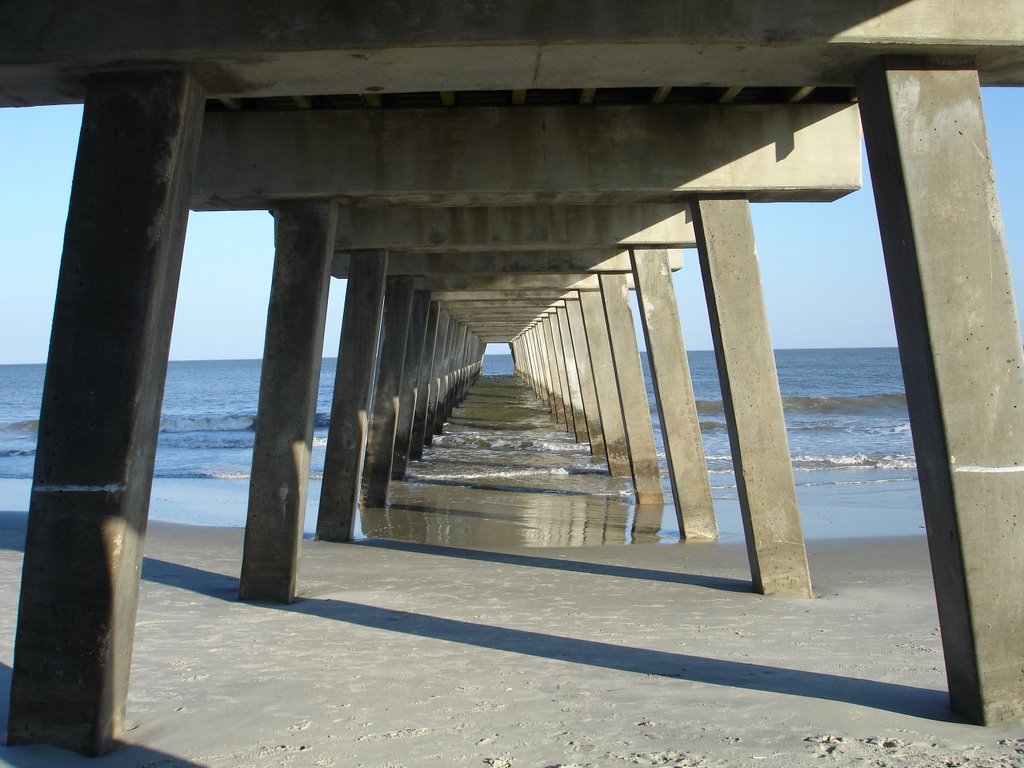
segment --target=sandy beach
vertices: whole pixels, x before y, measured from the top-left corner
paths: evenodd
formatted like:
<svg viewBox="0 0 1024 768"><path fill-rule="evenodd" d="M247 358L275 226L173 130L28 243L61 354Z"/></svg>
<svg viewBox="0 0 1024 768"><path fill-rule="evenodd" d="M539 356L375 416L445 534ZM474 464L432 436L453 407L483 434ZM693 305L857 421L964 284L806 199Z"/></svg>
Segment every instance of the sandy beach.
<svg viewBox="0 0 1024 768"><path fill-rule="evenodd" d="M1024 766L1024 723L983 728L960 723L949 710L924 537L809 541L816 599L767 598L750 592L745 554L739 543L632 544L585 547L454 548L378 541L347 545L305 541L302 559L302 600L288 607L236 602L242 530L154 523L147 537L125 744L106 758L88 759L47 747L0 748L0 763L19 768L80 765L153 768L271 766L770 766L817 765L888 766ZM5 722L25 514L0 515L0 693L0 721Z"/></svg>

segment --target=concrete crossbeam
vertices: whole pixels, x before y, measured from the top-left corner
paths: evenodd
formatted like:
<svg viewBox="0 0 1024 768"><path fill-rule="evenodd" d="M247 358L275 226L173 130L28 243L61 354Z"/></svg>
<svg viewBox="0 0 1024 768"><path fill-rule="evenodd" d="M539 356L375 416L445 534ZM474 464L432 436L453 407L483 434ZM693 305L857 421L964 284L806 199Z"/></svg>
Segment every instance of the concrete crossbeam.
<svg viewBox="0 0 1024 768"><path fill-rule="evenodd" d="M802 103L767 106L678 105L602 107L545 107L517 110L493 108L210 113L205 123L193 200L194 210L262 209L279 200L330 199L370 206L681 203L686 195L743 192L751 201L832 201L861 187L861 135L856 105Z"/></svg>
<svg viewBox="0 0 1024 768"><path fill-rule="evenodd" d="M389 275L433 276L438 275L512 275L531 274L544 275L562 273L598 273L605 272L630 273L631 267L629 252L615 249L599 249L597 250L475 252L451 253L389 253ZM332 273L335 278L347 278L351 253L336 253ZM683 256L681 250L670 250L672 270L682 269Z"/></svg>
<svg viewBox="0 0 1024 768"><path fill-rule="evenodd" d="M337 245L339 251L363 249L387 249L392 256L399 251L452 253L462 251L537 250L580 250L604 248L673 248L696 247L693 225L685 205L675 204L632 205L558 206L553 205L455 208L375 208L353 207L340 210Z"/></svg>
<svg viewBox="0 0 1024 768"><path fill-rule="evenodd" d="M424 277L416 277L414 284L417 290L436 292L457 291L545 291L553 289L579 291L588 291L600 290L596 274L576 273L560 273L555 274L481 275L454 274L448 275L435 275Z"/></svg>
<svg viewBox="0 0 1024 768"><path fill-rule="evenodd" d="M126 18L125 5L117 0L66 0L28 7L16 0L2 1L0 107L82 101L84 74L127 66L151 66L174 61L190 67L214 97L229 98L325 93L404 92L546 88L583 88L583 102L593 99L592 88L641 86L850 85L861 68L874 56L908 54L973 57L985 85L1024 85L1024 4L1019 0L979 3L975 0L848 0L842 3L801 0L771 3L770 12L746 0L637 0L625 6L615 0L595 0L582 15L575 6L511 3L486 5L469 0L439 4L424 0L409 0L400 4L340 1L327 14L317 0L297 0L284 4L260 0L234 0L145 3Z"/></svg>

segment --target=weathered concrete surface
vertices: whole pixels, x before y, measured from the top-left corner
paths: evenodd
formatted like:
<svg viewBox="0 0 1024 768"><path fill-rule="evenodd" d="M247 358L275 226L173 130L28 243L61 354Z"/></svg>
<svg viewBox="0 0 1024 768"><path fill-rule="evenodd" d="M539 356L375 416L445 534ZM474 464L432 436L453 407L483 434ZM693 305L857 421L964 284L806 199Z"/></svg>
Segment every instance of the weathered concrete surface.
<svg viewBox="0 0 1024 768"><path fill-rule="evenodd" d="M601 291L615 373L619 390L624 424L635 491L638 504L663 504L664 496L645 382L640 359L638 343L629 302L629 291L625 278L619 275L600 275Z"/></svg>
<svg viewBox="0 0 1024 768"><path fill-rule="evenodd" d="M1019 322L976 72L894 69L887 71L880 64L866 71L858 85L910 414L937 598L951 702L954 710L976 723L993 724L1024 716L1024 539L1020 516L1024 492L1024 377Z"/></svg>
<svg viewBox="0 0 1024 768"><path fill-rule="evenodd" d="M394 453L391 476L392 480L400 480L405 477L411 449L414 422L419 403L426 391L420 389L420 382L426 380L422 373L426 351L425 341L430 311L430 293L423 291L416 291L413 296L413 302L410 315L408 336L400 396Z"/></svg>
<svg viewBox="0 0 1024 768"><path fill-rule="evenodd" d="M665 250L637 250L631 252L641 321L644 332L674 501L681 535L690 539L718 539L718 531L697 410L671 273Z"/></svg>
<svg viewBox="0 0 1024 768"><path fill-rule="evenodd" d="M631 269L628 252L615 248L590 250L528 251L499 251L444 253L408 253L389 254L389 275L459 275L490 276L551 275L557 273L619 272L628 274ZM350 253L337 253L332 274L338 278L346 278ZM672 250L672 262L675 269L682 269L682 251Z"/></svg>
<svg viewBox="0 0 1024 768"><path fill-rule="evenodd" d="M296 598L299 558L307 499L311 450L323 347L335 222L333 205L315 205L280 209L275 212L275 257L262 366L259 403L238 599L290 603Z"/></svg>
<svg viewBox="0 0 1024 768"><path fill-rule="evenodd" d="M812 589L796 496L785 422L748 204L744 199L699 200L691 205L698 236L700 260L721 386L754 590L762 593L810 597Z"/></svg>
<svg viewBox="0 0 1024 768"><path fill-rule="evenodd" d="M571 290L599 290L596 274L578 273L560 273L554 274L478 275L458 274L436 275L416 278L415 285L417 290L425 290L433 292L454 291L494 291L513 290L524 291Z"/></svg>
<svg viewBox="0 0 1024 768"><path fill-rule="evenodd" d="M490 4L467 0L438 5L427 0L412 0L396 5L346 1L333 4L328 14L317 0L296 0L285 5L247 0L146 4L126 20L124 4L110 0L73 0L29 6L6 0L0 6L6 22L0 30L0 49L6 53L0 75L0 106L82 101L84 72L179 61L197 73L215 96L286 96L294 94L651 86L758 85L848 85L872 57L884 54L935 54L973 56L986 84L1024 85L1024 6L1019 0L979 3L974 0L849 0L840 4L805 0L752 4L746 0L636 0L626 7L615 0L592 1L584 15L574 6Z"/></svg>
<svg viewBox="0 0 1024 768"><path fill-rule="evenodd" d="M618 382L616 376L602 298L600 292L581 292L580 298L595 384L603 435L605 440L607 465L612 476L628 477L632 474Z"/></svg>
<svg viewBox="0 0 1024 768"><path fill-rule="evenodd" d="M423 450L427 442L427 418L430 411L430 402L432 397L437 397L434 381L434 369L439 337L439 322L441 311L438 303L431 301L429 310L424 338L424 347L417 380L417 393L415 413L410 437L409 460L418 460L422 458Z"/></svg>
<svg viewBox="0 0 1024 768"><path fill-rule="evenodd" d="M7 744L46 743L96 756L112 748L124 725L142 556L171 332L188 211L188 200L201 128L204 93L193 79L180 71L100 77L90 80L73 182L39 425L37 458L31 498L12 679Z"/></svg>
<svg viewBox="0 0 1024 768"><path fill-rule="evenodd" d="M454 253L459 251L538 250L571 250L623 247L692 247L696 245L692 223L685 205L541 206L446 208L347 208L340 211L337 246L340 251L368 248L383 248L393 255L401 251Z"/></svg>
<svg viewBox="0 0 1024 768"><path fill-rule="evenodd" d="M373 386L375 377L387 270L387 253L366 251L353 261L347 289L321 492L316 532L316 539L339 542L351 541L353 521L358 507L367 440Z"/></svg>
<svg viewBox="0 0 1024 768"><path fill-rule="evenodd" d="M683 195L744 192L751 200L830 201L861 187L861 136L856 105L804 104L767 106L668 105L579 108L569 107L376 110L313 110L293 112L226 112L207 115L192 204L195 210L263 208L271 201L327 198L367 205L506 205L683 202Z"/></svg>
<svg viewBox="0 0 1024 768"><path fill-rule="evenodd" d="M363 475L361 502L363 506L379 507L387 504L397 434L401 385L403 377L412 308L413 282L411 277L388 277L386 284L385 306L383 315L382 336Z"/></svg>
<svg viewBox="0 0 1024 768"><path fill-rule="evenodd" d="M556 310L565 357L571 406L573 411L573 418L576 440L580 443L589 443L589 435L582 392L582 386L579 362L577 356L568 317L567 309L564 305Z"/></svg>
<svg viewBox="0 0 1024 768"><path fill-rule="evenodd" d="M580 382L581 393L592 455L604 456L606 452L588 341L581 305L578 296L575 300L566 302L571 335Z"/></svg>

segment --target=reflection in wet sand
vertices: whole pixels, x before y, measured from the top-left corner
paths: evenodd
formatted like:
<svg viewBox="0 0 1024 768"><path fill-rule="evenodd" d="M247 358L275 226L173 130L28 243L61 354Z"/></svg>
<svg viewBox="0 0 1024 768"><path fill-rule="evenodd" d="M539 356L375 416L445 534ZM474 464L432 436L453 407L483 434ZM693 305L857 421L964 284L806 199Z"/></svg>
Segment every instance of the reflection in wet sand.
<svg viewBox="0 0 1024 768"><path fill-rule="evenodd" d="M610 477L603 458L591 456L589 445L574 442L527 386L513 377L482 377L419 462L411 463L406 481L393 483L389 507L360 510L363 536L435 545L481 548L516 546L585 546L678 540L676 535L661 530L665 506L636 506L628 479Z"/></svg>

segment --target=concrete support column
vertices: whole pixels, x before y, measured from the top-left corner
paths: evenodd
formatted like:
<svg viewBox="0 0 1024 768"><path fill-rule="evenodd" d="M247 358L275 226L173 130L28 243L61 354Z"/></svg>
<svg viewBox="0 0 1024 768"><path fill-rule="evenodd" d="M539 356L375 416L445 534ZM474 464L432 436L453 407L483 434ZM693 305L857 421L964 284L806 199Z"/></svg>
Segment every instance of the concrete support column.
<svg viewBox="0 0 1024 768"><path fill-rule="evenodd" d="M299 556L307 498L310 459L321 365L331 263L334 251L336 212L331 204L291 206L275 210L275 236L276 252L267 323L241 573L239 599L291 603L296 596Z"/></svg>
<svg viewBox="0 0 1024 768"><path fill-rule="evenodd" d="M565 351L557 310L548 310L548 322L550 326L560 386L562 406L564 410L564 422L566 426L566 431L575 435L575 424L573 408L571 400L568 369Z"/></svg>
<svg viewBox="0 0 1024 768"><path fill-rule="evenodd" d="M637 504L664 504L664 498L649 406L636 333L628 298L629 290L626 276L621 274L601 274L599 277L613 360L619 390Z"/></svg>
<svg viewBox="0 0 1024 768"><path fill-rule="evenodd" d="M409 457L411 461L421 459L429 431L427 427L428 419L431 413L430 406L431 399L437 395L434 383L434 369L438 346L440 307L438 303L432 301L429 308L424 339L424 346L417 383L417 395L413 426L410 441Z"/></svg>
<svg viewBox="0 0 1024 768"><path fill-rule="evenodd" d="M952 709L976 723L995 724L1024 716L1024 540L1020 522L1024 493L1024 373L1019 322L976 72L877 64L862 74L857 83L903 370L933 570Z"/></svg>
<svg viewBox="0 0 1024 768"><path fill-rule="evenodd" d="M425 341L430 311L430 292L418 291L414 294L409 326L408 341L403 369L403 379L398 412L398 422L391 476L392 480L401 480L405 477L412 447L413 429L419 403L425 393L420 387L426 349Z"/></svg>
<svg viewBox="0 0 1024 768"><path fill-rule="evenodd" d="M605 456L606 452L588 341L580 300L566 301L571 335L579 376L585 416L592 455Z"/></svg>
<svg viewBox="0 0 1024 768"><path fill-rule="evenodd" d="M685 538L718 539L718 532L699 421L667 252L663 250L630 251L641 319L645 337L680 534Z"/></svg>
<svg viewBox="0 0 1024 768"><path fill-rule="evenodd" d="M610 475L617 477L629 477L632 473L622 411L622 407L601 295L598 291L580 291L579 296L584 319L602 427L606 448L606 457Z"/></svg>
<svg viewBox="0 0 1024 768"><path fill-rule="evenodd" d="M581 387L579 368L577 361L566 308L561 307L557 309L557 317L562 344L566 370L570 405L572 410L575 438L578 443L588 443L590 438L587 429L586 419Z"/></svg>
<svg viewBox="0 0 1024 768"><path fill-rule="evenodd" d="M442 353L439 361L437 381L438 392L433 412L433 420L430 426L431 435L440 435L443 430L443 426L447 416L446 406L450 376L452 354L458 327L458 321L448 313L442 348Z"/></svg>
<svg viewBox="0 0 1024 768"><path fill-rule="evenodd" d="M811 586L776 369L755 246L748 202L744 199L700 200L691 204L721 386L754 590L764 593L811 597Z"/></svg>
<svg viewBox="0 0 1024 768"><path fill-rule="evenodd" d="M353 524L359 501L380 335L388 260L386 251L362 251L353 253L351 257L326 453L316 534L316 539L339 542L352 541Z"/></svg>
<svg viewBox="0 0 1024 768"><path fill-rule="evenodd" d="M143 548L171 332L192 181L204 110L204 90L189 76L178 71L97 76L89 80L68 215L38 432L37 460L31 496L11 690L7 744L45 743L94 756L108 751L123 730Z"/></svg>
<svg viewBox="0 0 1024 768"><path fill-rule="evenodd" d="M397 432L400 397L408 339L413 295L413 278L408 276L395 276L387 278L381 342L363 476L361 506L380 507L387 504Z"/></svg>
<svg viewBox="0 0 1024 768"><path fill-rule="evenodd" d="M546 315L541 323L544 335L544 343L546 350L552 394L553 408L553 415L557 423L568 425L569 412L565 404L564 391L564 384L560 367L558 363L558 351L559 345L555 343L554 328L550 315Z"/></svg>

